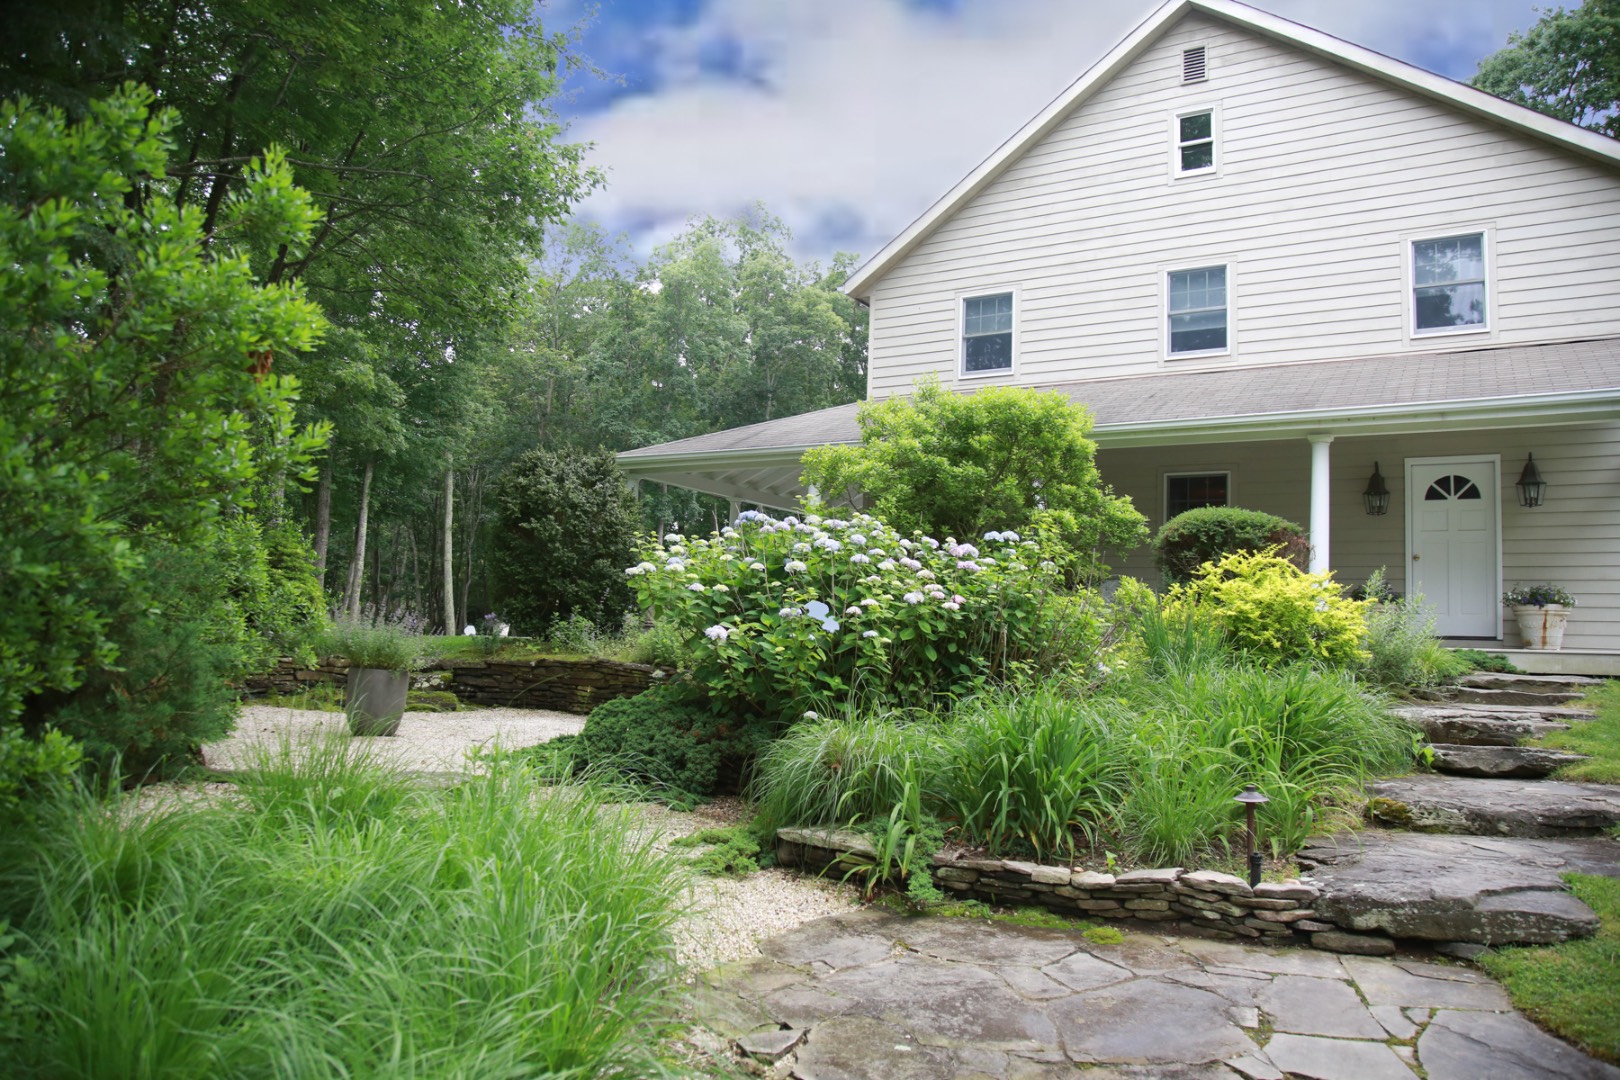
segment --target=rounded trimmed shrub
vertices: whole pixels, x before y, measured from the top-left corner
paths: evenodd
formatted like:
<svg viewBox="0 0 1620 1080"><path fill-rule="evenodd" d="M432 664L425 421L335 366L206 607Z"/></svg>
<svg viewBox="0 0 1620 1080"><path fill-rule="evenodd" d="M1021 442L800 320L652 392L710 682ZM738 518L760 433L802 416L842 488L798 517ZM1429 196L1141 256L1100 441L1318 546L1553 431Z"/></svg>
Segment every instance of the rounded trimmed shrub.
<svg viewBox="0 0 1620 1080"><path fill-rule="evenodd" d="M763 745L764 733L759 727L718 716L679 687L665 684L635 696L608 701L593 709L573 746L575 769L601 770L682 793L705 795L736 786L743 763Z"/></svg>
<svg viewBox="0 0 1620 1080"><path fill-rule="evenodd" d="M1234 507L1205 507L1186 511L1173 517L1160 528L1151 544L1155 561L1168 583L1188 582L1197 574L1200 567L1235 552L1277 549L1277 553L1302 570L1308 569L1309 544L1302 528L1296 523L1268 513Z"/></svg>

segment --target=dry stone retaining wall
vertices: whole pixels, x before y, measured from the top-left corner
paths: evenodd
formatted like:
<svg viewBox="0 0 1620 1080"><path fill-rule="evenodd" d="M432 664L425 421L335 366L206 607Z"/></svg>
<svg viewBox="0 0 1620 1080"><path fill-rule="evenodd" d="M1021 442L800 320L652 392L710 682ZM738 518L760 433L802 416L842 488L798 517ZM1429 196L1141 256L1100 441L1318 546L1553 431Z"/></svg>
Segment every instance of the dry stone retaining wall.
<svg viewBox="0 0 1620 1080"><path fill-rule="evenodd" d="M440 661L412 675L415 687L451 690L463 702L490 706L551 709L585 715L601 702L641 694L664 675L650 665L596 659L576 660L541 659L530 661L490 661L462 660ZM271 672L244 680L244 690L251 694L264 693L293 694L319 682L344 683L349 665L341 656L322 659L315 668L305 668L285 658Z"/></svg>
<svg viewBox="0 0 1620 1080"><path fill-rule="evenodd" d="M1079 916L1151 924L1175 923L1208 936L1273 943L1306 943L1307 935L1324 938L1317 946L1348 945L1333 951L1393 952L1393 943L1383 937L1343 934L1339 927L1319 917L1313 906L1321 891L1309 882L1262 883L1252 889L1245 880L1229 874L1173 868L1140 870L1115 875L1011 860L958 857L943 853L934 857L933 878L942 889L985 902L1035 904ZM785 828L778 831L778 862L819 871L843 860L870 861L877 853L867 838L845 830Z"/></svg>

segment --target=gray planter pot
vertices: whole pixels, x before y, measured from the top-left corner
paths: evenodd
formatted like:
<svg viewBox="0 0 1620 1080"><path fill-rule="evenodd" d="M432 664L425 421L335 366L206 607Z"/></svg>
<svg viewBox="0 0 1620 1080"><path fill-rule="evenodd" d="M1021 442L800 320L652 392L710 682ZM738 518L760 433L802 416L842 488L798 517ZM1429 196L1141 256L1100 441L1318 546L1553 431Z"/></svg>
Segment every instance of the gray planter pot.
<svg viewBox="0 0 1620 1080"><path fill-rule="evenodd" d="M409 683L409 673L384 669L350 667L347 675L345 711L352 734L359 736L392 736L396 734L405 706Z"/></svg>

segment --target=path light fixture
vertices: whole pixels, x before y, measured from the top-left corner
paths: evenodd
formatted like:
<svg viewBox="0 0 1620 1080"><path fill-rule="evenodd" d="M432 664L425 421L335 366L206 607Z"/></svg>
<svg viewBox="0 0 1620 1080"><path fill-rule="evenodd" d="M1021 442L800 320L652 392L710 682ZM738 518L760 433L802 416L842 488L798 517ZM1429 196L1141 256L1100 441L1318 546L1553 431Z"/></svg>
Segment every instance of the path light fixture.
<svg viewBox="0 0 1620 1080"><path fill-rule="evenodd" d="M1363 496L1366 513L1371 516L1382 516L1387 514L1390 501L1390 493L1375 461L1374 469Z"/></svg>
<svg viewBox="0 0 1620 1080"><path fill-rule="evenodd" d="M1528 454L1526 464L1516 485L1520 506L1530 508L1542 506L1548 485L1542 477L1533 459L1533 454Z"/></svg>
<svg viewBox="0 0 1620 1080"><path fill-rule="evenodd" d="M1255 815L1257 806L1270 802L1269 798L1259 791L1255 785L1249 784L1233 800L1245 805L1247 817L1247 837L1250 888L1257 886L1261 881L1263 860L1257 849Z"/></svg>

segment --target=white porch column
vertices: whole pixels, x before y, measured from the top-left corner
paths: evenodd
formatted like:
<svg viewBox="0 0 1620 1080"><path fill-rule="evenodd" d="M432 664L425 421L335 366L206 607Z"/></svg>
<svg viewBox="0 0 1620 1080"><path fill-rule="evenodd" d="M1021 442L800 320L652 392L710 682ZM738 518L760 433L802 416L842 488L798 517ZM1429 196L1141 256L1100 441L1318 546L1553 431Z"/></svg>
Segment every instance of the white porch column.
<svg viewBox="0 0 1620 1080"><path fill-rule="evenodd" d="M1330 445L1335 436L1324 433L1316 433L1308 436L1311 447L1311 472L1309 529L1311 546L1309 569L1312 574L1330 569Z"/></svg>
<svg viewBox="0 0 1620 1080"><path fill-rule="evenodd" d="M734 524L741 512L741 501L734 498L729 500L728 504L729 520L728 524Z"/></svg>

